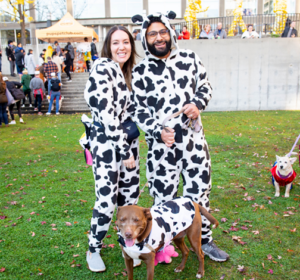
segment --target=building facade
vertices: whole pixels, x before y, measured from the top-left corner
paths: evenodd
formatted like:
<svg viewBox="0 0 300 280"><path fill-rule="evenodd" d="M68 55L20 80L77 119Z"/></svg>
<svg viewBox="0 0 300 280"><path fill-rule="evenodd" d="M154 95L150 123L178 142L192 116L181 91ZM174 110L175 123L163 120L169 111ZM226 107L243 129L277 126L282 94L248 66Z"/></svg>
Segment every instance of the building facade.
<svg viewBox="0 0 300 280"><path fill-rule="evenodd" d="M105 37L107 30L114 25L125 25L131 32L135 27L131 21L131 16L138 14L150 14L157 11L162 12L172 10L177 13L177 18L174 23L183 21L185 10L188 4L188 0L51 0L35 0L36 9L30 10L30 15L34 20L31 22L26 23L26 42L29 44L35 44L35 29L47 28L47 18L51 15L52 24L58 21L68 10L82 25L94 28L101 41ZM1 45L6 45L8 40L20 41L21 32L19 24L17 20L13 20L12 12L5 1L1 1L0 4L1 15L0 13L0 39ZM232 16L236 5L236 0L202 0L202 8L210 7L206 12L197 13L197 18L212 18ZM243 15L250 15L273 14L273 4L274 0L243 0ZM288 13L300 13L300 1L296 0L287 0L287 9Z"/></svg>

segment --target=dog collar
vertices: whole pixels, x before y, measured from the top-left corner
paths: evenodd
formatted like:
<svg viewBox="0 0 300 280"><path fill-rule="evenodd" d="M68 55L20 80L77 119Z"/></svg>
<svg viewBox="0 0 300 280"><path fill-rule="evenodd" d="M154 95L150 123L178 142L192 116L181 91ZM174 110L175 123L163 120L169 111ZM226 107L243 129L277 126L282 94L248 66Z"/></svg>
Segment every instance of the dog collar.
<svg viewBox="0 0 300 280"><path fill-rule="evenodd" d="M293 172L291 172L286 176L281 175L278 171L277 169L277 173L278 177L280 177L282 179L286 179L290 177L291 175L292 177Z"/></svg>

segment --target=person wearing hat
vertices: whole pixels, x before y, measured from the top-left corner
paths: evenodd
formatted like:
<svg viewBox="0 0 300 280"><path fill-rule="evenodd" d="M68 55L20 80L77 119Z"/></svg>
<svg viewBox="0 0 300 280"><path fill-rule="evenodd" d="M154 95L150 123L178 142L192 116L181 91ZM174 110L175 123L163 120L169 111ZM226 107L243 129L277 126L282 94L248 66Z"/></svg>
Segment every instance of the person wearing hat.
<svg viewBox="0 0 300 280"><path fill-rule="evenodd" d="M43 98L44 95L45 97L45 89L43 81L40 78L40 73L39 71L35 71L35 76L30 82L30 89L33 91L35 99L34 111L38 111L38 115L43 115L41 111L41 105Z"/></svg>
<svg viewBox="0 0 300 280"><path fill-rule="evenodd" d="M23 100L23 104L22 107L25 107L26 96L28 96L29 100L29 107L32 107L31 93L30 84L31 78L32 78L30 74L29 76L27 69L24 69L22 73L23 73L21 80L22 86L23 84L23 89L25 97Z"/></svg>
<svg viewBox="0 0 300 280"><path fill-rule="evenodd" d="M56 75L55 73L51 73L51 80L49 81L51 85L50 86L51 90L50 93L50 97L51 97L48 109L48 111L46 114L46 115L50 115L51 114L51 110L54 99L56 99L56 115L59 115L59 100L61 93L60 94L61 85L60 81Z"/></svg>
<svg viewBox="0 0 300 280"><path fill-rule="evenodd" d="M11 76L16 76L15 72L14 74L15 68L15 59L13 47L13 42L12 40L8 40L8 45L5 50L6 51L6 55L8 59L10 64L10 68Z"/></svg>

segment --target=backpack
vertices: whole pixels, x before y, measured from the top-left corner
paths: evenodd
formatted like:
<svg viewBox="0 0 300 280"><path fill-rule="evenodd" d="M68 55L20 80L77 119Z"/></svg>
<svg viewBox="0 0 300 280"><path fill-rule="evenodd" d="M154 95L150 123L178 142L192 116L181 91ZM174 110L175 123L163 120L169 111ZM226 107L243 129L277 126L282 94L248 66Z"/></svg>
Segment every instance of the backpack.
<svg viewBox="0 0 300 280"><path fill-rule="evenodd" d="M51 91L56 91L54 92L60 91L61 87L60 86L60 80L58 79L51 79Z"/></svg>

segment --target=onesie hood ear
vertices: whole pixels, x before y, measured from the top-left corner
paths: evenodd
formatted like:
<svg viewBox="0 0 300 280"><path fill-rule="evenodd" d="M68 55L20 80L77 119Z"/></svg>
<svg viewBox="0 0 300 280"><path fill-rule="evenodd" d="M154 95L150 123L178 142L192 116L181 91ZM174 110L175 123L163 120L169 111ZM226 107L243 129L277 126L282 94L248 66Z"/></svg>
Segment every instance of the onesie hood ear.
<svg viewBox="0 0 300 280"><path fill-rule="evenodd" d="M142 15L134 15L131 19L133 23L138 24L136 25L141 25L143 23L144 19Z"/></svg>
<svg viewBox="0 0 300 280"><path fill-rule="evenodd" d="M179 47L178 46L176 34L174 30L173 30L169 21L175 19L176 15L176 13L172 11L168 11L166 15L164 15L158 12L156 13L151 14L147 16L136 15L132 17L132 21L137 24L142 24L141 37L142 44L147 58L160 59L152 55L148 49L147 40L147 36L146 36L148 28L151 24L153 22L162 22L169 31L171 40L171 54L174 55L178 52Z"/></svg>

